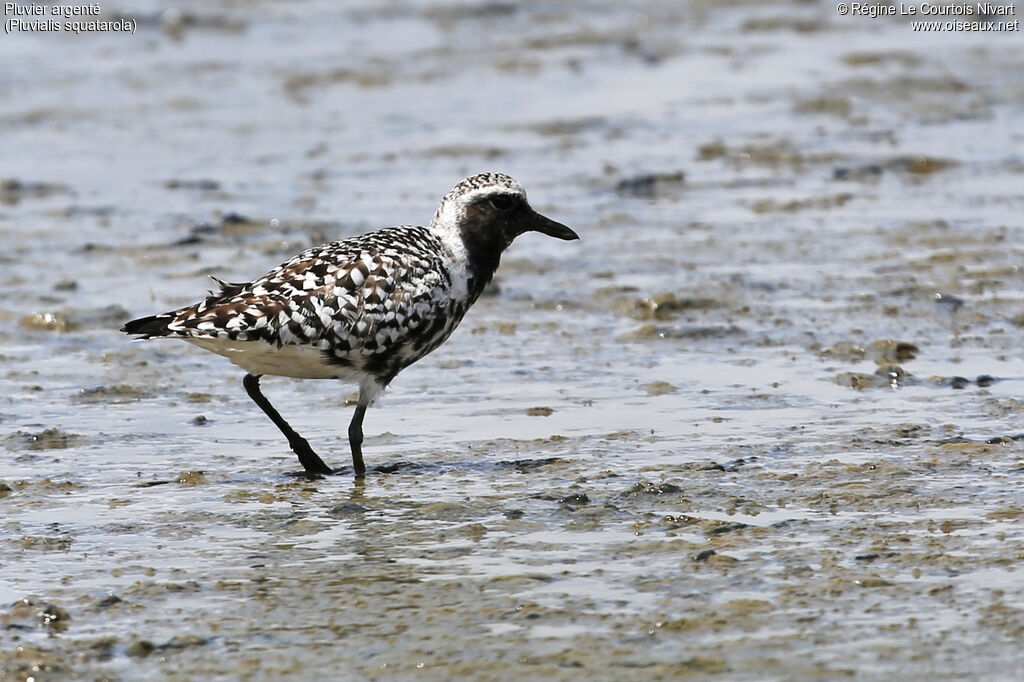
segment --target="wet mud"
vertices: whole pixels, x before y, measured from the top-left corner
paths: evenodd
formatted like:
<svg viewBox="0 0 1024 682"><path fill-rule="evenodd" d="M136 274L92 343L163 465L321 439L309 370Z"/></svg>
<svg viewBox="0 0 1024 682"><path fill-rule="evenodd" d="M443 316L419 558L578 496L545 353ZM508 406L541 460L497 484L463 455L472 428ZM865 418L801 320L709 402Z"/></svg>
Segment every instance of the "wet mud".
<svg viewBox="0 0 1024 682"><path fill-rule="evenodd" d="M103 7L109 19L132 10L138 35L17 35L0 40L0 140L5 154L0 209L0 680L282 679L331 676L338 679L631 680L1013 679L1022 676L1024 521L1024 295L1021 34L917 33L900 17L839 17L831 6L802 3L615 3L357 4L346 8L309 3ZM308 480L280 435L246 397L236 368L183 343L133 343L115 330L127 319L197 301L214 282L252 279L309 245L392 224L427 222L443 192L464 175L494 168L520 178L538 210L574 228L583 238L571 244L524 236L506 253L496 281L445 346L401 374L364 423L368 477L353 481L345 434L355 389L333 383L266 378L266 395L341 475Z"/></svg>

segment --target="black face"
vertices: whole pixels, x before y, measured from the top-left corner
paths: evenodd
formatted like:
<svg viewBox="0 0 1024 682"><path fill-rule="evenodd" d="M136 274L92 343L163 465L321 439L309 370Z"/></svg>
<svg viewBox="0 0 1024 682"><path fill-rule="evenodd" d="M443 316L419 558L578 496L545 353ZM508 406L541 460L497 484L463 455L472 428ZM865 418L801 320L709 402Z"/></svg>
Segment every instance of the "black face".
<svg viewBox="0 0 1024 682"><path fill-rule="evenodd" d="M514 193L495 192L478 198L467 206L460 222L460 229L476 273L474 286L480 289L490 280L499 263L501 254L517 236L529 231L535 231L564 240L579 239L578 235L567 227L543 216L533 210L522 196Z"/></svg>
<svg viewBox="0 0 1024 682"><path fill-rule="evenodd" d="M486 237L500 235L503 249L509 245L517 236L529 231L535 231L564 240L579 239L578 235L569 228L534 211L521 195L507 193L497 193L482 197L468 207L465 220L477 239L489 241ZM483 234L490 231L490 235Z"/></svg>
<svg viewBox="0 0 1024 682"><path fill-rule="evenodd" d="M523 228L531 210L522 197L514 194L500 193L481 197L468 206L464 218L464 225L472 229L474 237L483 241L490 241L495 238L502 243L502 248L508 245L516 236L527 230Z"/></svg>
<svg viewBox="0 0 1024 682"><path fill-rule="evenodd" d="M497 194L486 200L494 210L500 213L510 212L524 204L518 196L507 194Z"/></svg>

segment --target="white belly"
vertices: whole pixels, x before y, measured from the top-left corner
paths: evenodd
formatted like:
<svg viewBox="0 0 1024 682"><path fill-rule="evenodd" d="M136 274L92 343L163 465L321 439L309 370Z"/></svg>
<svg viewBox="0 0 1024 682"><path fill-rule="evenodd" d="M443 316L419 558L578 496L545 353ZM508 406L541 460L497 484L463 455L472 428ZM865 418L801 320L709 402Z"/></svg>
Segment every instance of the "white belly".
<svg viewBox="0 0 1024 682"><path fill-rule="evenodd" d="M261 375L272 375L303 379L340 379L359 383L360 375L354 368L328 364L324 363L320 349L309 346L285 345L279 349L274 345L261 341L233 341L226 339L192 337L185 340L199 347L225 357L238 366L252 374Z"/></svg>

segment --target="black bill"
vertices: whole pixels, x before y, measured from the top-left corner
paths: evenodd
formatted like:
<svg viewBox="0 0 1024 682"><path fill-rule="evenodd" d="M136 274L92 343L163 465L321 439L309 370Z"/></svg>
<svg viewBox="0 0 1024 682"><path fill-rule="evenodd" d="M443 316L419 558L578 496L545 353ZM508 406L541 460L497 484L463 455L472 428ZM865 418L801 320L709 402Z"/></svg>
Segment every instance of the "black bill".
<svg viewBox="0 0 1024 682"><path fill-rule="evenodd" d="M562 224L548 218L538 213L534 212L530 222L532 230L557 238L564 240L576 240L580 238L572 229Z"/></svg>

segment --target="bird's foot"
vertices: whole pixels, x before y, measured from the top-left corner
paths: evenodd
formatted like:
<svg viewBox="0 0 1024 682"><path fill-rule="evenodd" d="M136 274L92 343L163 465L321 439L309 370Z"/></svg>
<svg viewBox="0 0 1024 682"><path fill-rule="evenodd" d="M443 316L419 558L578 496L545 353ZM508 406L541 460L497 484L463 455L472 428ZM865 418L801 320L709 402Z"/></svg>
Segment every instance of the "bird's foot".
<svg viewBox="0 0 1024 682"><path fill-rule="evenodd" d="M306 474L311 477L331 475L336 472L327 466L323 461L312 449L304 438L300 437L294 439L290 439L290 446L304 468Z"/></svg>

